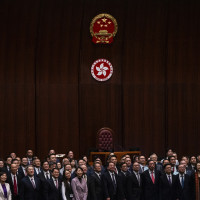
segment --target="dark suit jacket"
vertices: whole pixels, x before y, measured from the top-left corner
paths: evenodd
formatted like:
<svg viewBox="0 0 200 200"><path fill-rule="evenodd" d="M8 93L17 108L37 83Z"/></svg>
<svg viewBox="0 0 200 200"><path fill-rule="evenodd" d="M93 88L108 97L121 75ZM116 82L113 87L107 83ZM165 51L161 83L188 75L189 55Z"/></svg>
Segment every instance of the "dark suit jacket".
<svg viewBox="0 0 200 200"><path fill-rule="evenodd" d="M94 188L93 185L93 177L92 179L91 175L87 175L87 181L88 193L87 200L93 200L93 199L95 195L95 193L93 192L95 192L93 188Z"/></svg>
<svg viewBox="0 0 200 200"><path fill-rule="evenodd" d="M12 180L12 177L10 172L8 172L7 177L7 181L5 182L9 183L12 195L12 199L15 200L16 200L20 199L19 195L20 191L20 183L22 178L20 174L19 173L16 175L17 181L16 179L17 182L18 194L16 197L14 194L14 184Z"/></svg>
<svg viewBox="0 0 200 200"><path fill-rule="evenodd" d="M21 180L20 189L20 200L44 200L44 199L43 199L41 194L46 192L47 191L42 191L42 184L39 178L35 177L34 178L36 187L35 190L28 176L26 176ZM47 199L47 196L45 195L44 194L45 198L45 200Z"/></svg>
<svg viewBox="0 0 200 200"><path fill-rule="evenodd" d="M102 175L103 190L104 192L104 198L109 198L109 196L111 200L113 199L116 194L117 199L120 200L124 199L123 191L122 186L122 184L118 175L115 172L115 178L117 186L116 189L116 193L115 195L114 185L110 175L108 171L106 172Z"/></svg>
<svg viewBox="0 0 200 200"><path fill-rule="evenodd" d="M164 175L161 175L160 179L159 188L159 196L160 200L176 200L177 198L177 176L173 175L171 176L172 180L172 184L170 186L167 175L166 174L162 174Z"/></svg>
<svg viewBox="0 0 200 200"><path fill-rule="evenodd" d="M23 170L21 165L18 170L18 172L22 178L25 177L24 171Z"/></svg>
<svg viewBox="0 0 200 200"><path fill-rule="evenodd" d="M95 172L93 172L91 176L92 180L91 178L91 190L93 190L92 193L94 195L92 199L93 200L103 200L104 197L103 196L102 182L101 180Z"/></svg>
<svg viewBox="0 0 200 200"><path fill-rule="evenodd" d="M137 178L135 174L136 173L133 173L127 177L127 200L141 200L142 189L141 184L142 186L142 180L140 176L140 185Z"/></svg>
<svg viewBox="0 0 200 200"><path fill-rule="evenodd" d="M157 171L158 171L162 172L163 168L162 164L160 163L156 163L155 167Z"/></svg>
<svg viewBox="0 0 200 200"><path fill-rule="evenodd" d="M35 167L34 168L34 174L37 175L38 175ZM40 174L42 170L42 169L40 166L39 170L40 168Z"/></svg>
<svg viewBox="0 0 200 200"><path fill-rule="evenodd" d="M127 198L127 177L131 174L128 170L126 173L126 175L122 172L120 171L118 175L120 177L122 185L123 193L125 198Z"/></svg>
<svg viewBox="0 0 200 200"><path fill-rule="evenodd" d="M58 190L56 187L54 183L53 179L49 179L48 182L49 183L48 188L48 200L62 200L61 188L62 184L60 180L58 178Z"/></svg>
<svg viewBox="0 0 200 200"><path fill-rule="evenodd" d="M43 170L37 175L38 179L39 177L41 181L47 181L47 180L44 174L44 171ZM50 172L49 176L50 174L50 179L52 179L52 176Z"/></svg>
<svg viewBox="0 0 200 200"><path fill-rule="evenodd" d="M142 195L144 200L158 200L159 198L159 186L160 172L156 170L155 171L155 183L153 184L152 180L149 173L149 170L144 171L141 175L142 183L142 188L143 192Z"/></svg>
<svg viewBox="0 0 200 200"><path fill-rule="evenodd" d="M42 186L42 191L46 191L46 193L42 193L43 199L45 199L45 198L44 194L45 196L47 192L48 194L49 184L49 183L44 174L44 172L42 169L41 173L40 173L37 175L36 176L41 180ZM50 179L52 179L51 173L50 175Z"/></svg>
<svg viewBox="0 0 200 200"><path fill-rule="evenodd" d="M178 182L177 180L178 185L177 183L178 188L177 186L178 199L181 200L194 200L195 198L195 193L194 188L195 188L194 184L195 184L193 179L187 174L185 174L184 179L184 187L182 188L179 177L179 173L178 175L176 175Z"/></svg>

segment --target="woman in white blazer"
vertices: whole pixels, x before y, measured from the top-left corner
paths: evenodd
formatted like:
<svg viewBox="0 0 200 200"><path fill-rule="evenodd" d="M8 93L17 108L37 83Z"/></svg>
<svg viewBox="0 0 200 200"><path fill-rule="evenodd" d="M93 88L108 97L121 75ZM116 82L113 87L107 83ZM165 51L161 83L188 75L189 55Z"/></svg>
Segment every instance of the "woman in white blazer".
<svg viewBox="0 0 200 200"><path fill-rule="evenodd" d="M7 177L6 172L0 172L0 200L12 200L12 195L11 193L10 186L7 182L6 184Z"/></svg>

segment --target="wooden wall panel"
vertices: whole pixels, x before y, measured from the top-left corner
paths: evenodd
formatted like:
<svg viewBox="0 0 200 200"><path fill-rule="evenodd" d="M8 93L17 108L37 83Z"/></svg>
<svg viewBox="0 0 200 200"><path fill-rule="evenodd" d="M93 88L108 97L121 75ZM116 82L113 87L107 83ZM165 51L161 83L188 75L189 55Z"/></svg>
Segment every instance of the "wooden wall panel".
<svg viewBox="0 0 200 200"><path fill-rule="evenodd" d="M80 37L82 14L82 4L78 5L73 1L64 1L66 0L52 1L47 0L45 1L41 1L41 10L38 41L37 62L36 73L37 99L36 108L37 112L36 116L37 120L36 128L38 152L43 156L47 154L49 148L53 148L59 153L66 153L66 151L72 149L77 156L79 153L79 126L78 103L78 85Z"/></svg>
<svg viewBox="0 0 200 200"><path fill-rule="evenodd" d="M200 9L200 5L198 1L177 1L175 4L174 1L170 1L169 11L168 46L167 84L168 96L168 110L167 108L168 121L167 125L168 129L168 145L174 148L180 154L194 154L198 152L198 148L200 116L199 103L200 97L199 93L200 89L200 68L199 70L200 62L199 54L200 48L200 24L199 19L200 15L198 11Z"/></svg>
<svg viewBox="0 0 200 200"><path fill-rule="evenodd" d="M1 41L0 46L0 97L1 101L0 108L0 135L1 139L0 150L0 156L4 156L13 151L23 156L27 148L31 148L35 151L35 59L35 47L36 43L35 39L36 35L36 30L38 19L38 1L31 1L27 2L23 1L0 1L0 12L1 16L0 21L0 25L1 29L0 34Z"/></svg>
<svg viewBox="0 0 200 200"><path fill-rule="evenodd" d="M90 148L95 148L96 144L96 139L97 133L100 128L107 127L111 128L115 134L115 145L117 149L122 149L122 137L123 133L122 126L122 100L121 73L123 66L122 60L123 56L123 40L124 26L126 2L110 0L109 2L105 0L100 2L98 1L92 1L86 0L84 7L84 14L82 28L81 56L80 73L80 88L79 93L80 111L80 141L85 141L80 144L81 153L87 153ZM92 20L96 15L103 13L109 13L115 17L119 25L118 33L114 39L114 43L110 45L96 45L91 42L92 38L89 31L89 27ZM99 82L94 79L91 74L91 67L94 61L101 58L104 58L110 61L113 66L113 74L110 80L103 82Z"/></svg>
<svg viewBox="0 0 200 200"><path fill-rule="evenodd" d="M134 1L134 5L130 0L127 12L124 46L124 56L123 60L124 62L122 74L123 76L123 114L124 142L124 147L127 148L138 147L146 154L156 150L159 154L163 153L165 146L165 68L165 60L166 30L167 8L167 1Z"/></svg>

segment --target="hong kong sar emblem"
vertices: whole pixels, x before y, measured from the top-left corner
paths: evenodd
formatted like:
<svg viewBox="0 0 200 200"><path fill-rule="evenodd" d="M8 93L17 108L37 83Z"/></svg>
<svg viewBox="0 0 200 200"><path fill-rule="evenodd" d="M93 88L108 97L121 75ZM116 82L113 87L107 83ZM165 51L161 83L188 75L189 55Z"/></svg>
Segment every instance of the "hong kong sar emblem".
<svg viewBox="0 0 200 200"><path fill-rule="evenodd" d="M105 81L109 79L111 78L109 77L111 77L113 73L113 69L112 65L108 60L104 59L99 59L95 61L92 65L91 69L91 73L95 80L96 79L98 81Z"/></svg>
<svg viewBox="0 0 200 200"><path fill-rule="evenodd" d="M100 14L96 16L95 16L92 21L90 25L90 32L93 38L92 39L92 40L95 44L98 43L108 44L113 42L113 38L114 38L116 34L118 29L118 26L117 22L115 18L109 14Z"/></svg>

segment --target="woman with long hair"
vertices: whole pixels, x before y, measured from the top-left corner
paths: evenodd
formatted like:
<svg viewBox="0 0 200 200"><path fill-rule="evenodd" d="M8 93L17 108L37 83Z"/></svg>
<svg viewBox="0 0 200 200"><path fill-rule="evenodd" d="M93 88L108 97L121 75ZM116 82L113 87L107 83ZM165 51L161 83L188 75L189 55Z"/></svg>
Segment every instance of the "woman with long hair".
<svg viewBox="0 0 200 200"><path fill-rule="evenodd" d="M10 191L10 186L7 182L6 184L7 177L6 172L0 172L0 200L11 200L12 198L11 189Z"/></svg>
<svg viewBox="0 0 200 200"><path fill-rule="evenodd" d="M74 179L73 178L71 183L74 196L74 200L87 200L88 192L87 183L85 179L83 177L83 169L80 167L78 167L75 172L77 176Z"/></svg>
<svg viewBox="0 0 200 200"><path fill-rule="evenodd" d="M71 175L70 171L66 170L65 170L63 174L63 175L62 190L61 188L63 200L72 200L73 198L73 192L71 186Z"/></svg>

